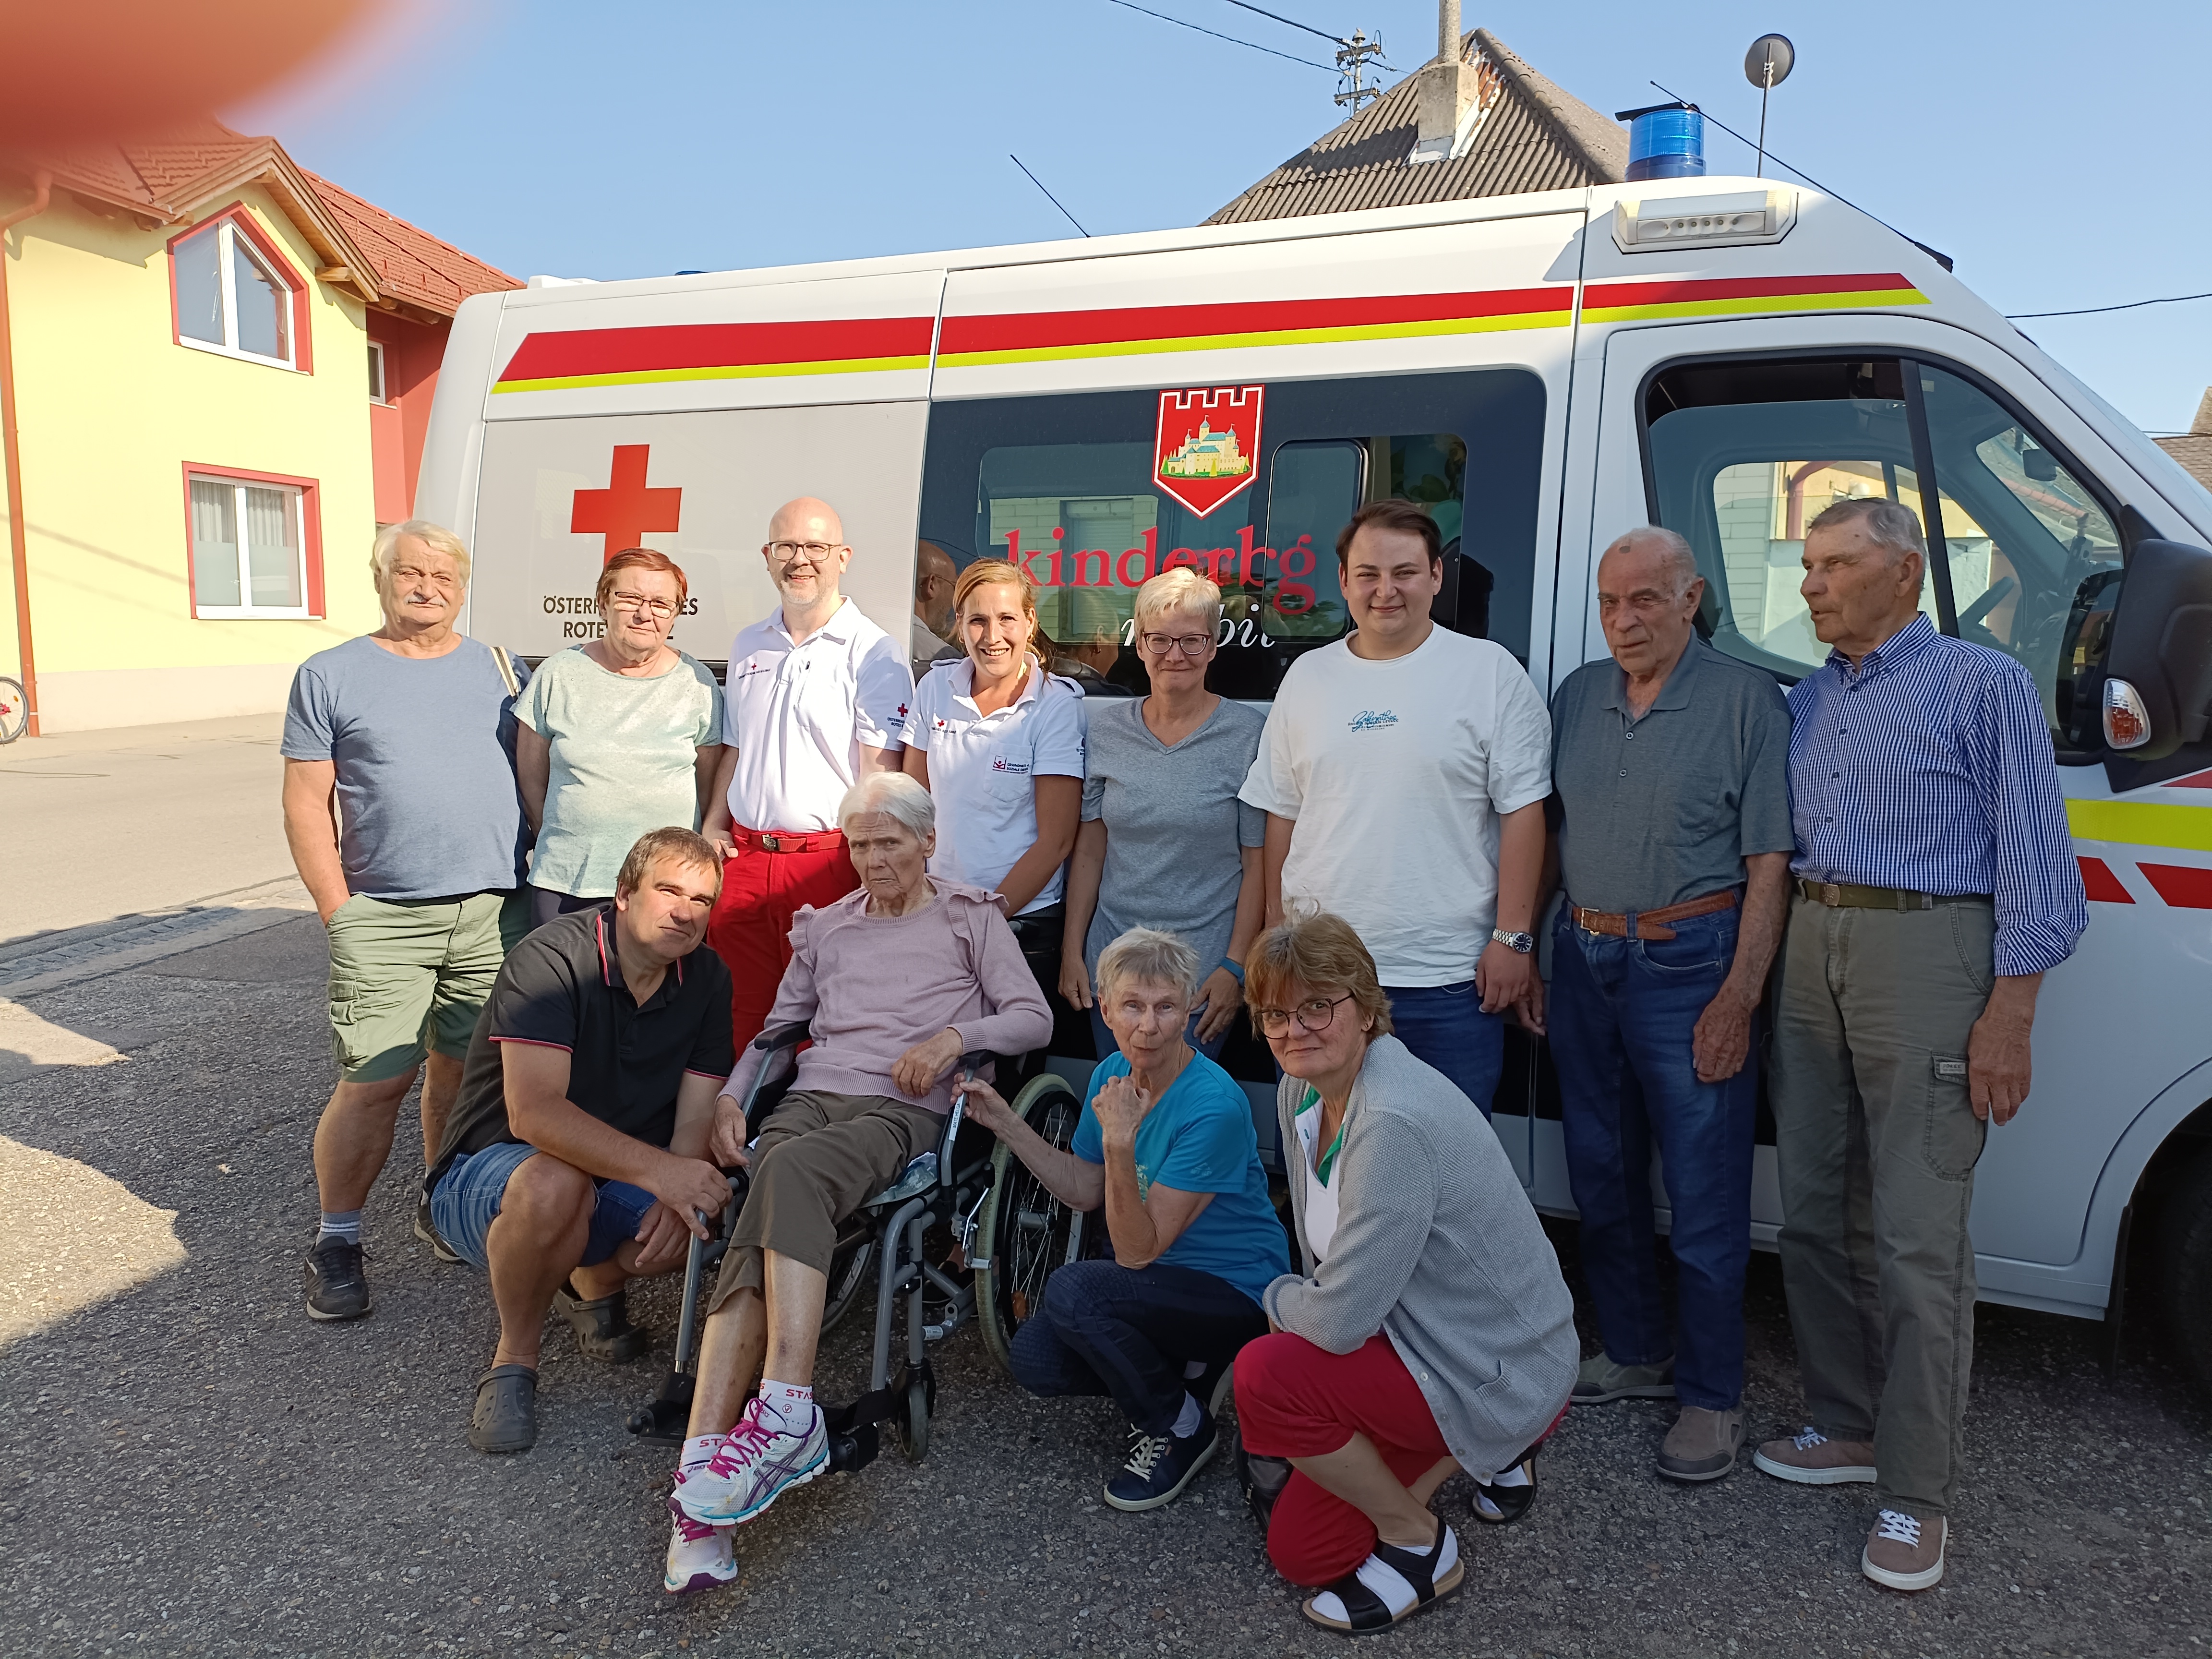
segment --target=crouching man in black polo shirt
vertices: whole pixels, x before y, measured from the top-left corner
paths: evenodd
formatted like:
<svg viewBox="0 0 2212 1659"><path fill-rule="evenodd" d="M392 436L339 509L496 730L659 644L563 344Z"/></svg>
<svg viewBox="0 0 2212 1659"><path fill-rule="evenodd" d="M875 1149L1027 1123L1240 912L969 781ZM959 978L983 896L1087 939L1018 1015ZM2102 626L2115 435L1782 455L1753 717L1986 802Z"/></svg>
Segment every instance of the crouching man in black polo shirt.
<svg viewBox="0 0 2212 1659"><path fill-rule="evenodd" d="M672 1270L686 1258L690 1233L708 1233L694 1212L716 1217L728 1198L726 1178L704 1158L717 1094L733 1066L727 969L703 943L720 875L711 844L689 830L668 827L641 836L623 861L612 902L564 915L526 937L507 957L473 1035L442 1147L425 1181L439 1237L489 1276L502 1328L492 1365L478 1383L469 1441L488 1454L526 1451L536 1439L535 1390L543 1322L556 1296L586 1353L603 1358L633 1358L646 1345L623 1310L625 1281Z"/></svg>

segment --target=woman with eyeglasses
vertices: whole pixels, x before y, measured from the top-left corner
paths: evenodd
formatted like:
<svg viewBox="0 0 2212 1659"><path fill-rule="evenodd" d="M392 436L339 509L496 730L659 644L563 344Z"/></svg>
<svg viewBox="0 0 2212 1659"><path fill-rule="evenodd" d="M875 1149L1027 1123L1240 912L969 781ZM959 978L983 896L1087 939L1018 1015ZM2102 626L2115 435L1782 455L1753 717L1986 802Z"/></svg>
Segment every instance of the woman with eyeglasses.
<svg viewBox="0 0 2212 1659"><path fill-rule="evenodd" d="M1152 689L1144 698L1097 702L1091 708L1082 818L1070 867L1059 988L1074 1007L1090 1010L1097 1056L1115 1051L1094 993L1097 959L1107 944L1135 926L1176 933L1200 951L1201 983L1194 1005L1189 1041L1209 1059L1218 1058L1243 999L1243 956L1264 917L1261 862L1266 815L1237 799L1265 729L1262 714L1206 690L1206 674L1215 656L1223 605L1219 587L1189 567L1176 567L1147 580L1135 597L1133 634Z"/></svg>
<svg viewBox="0 0 2212 1659"><path fill-rule="evenodd" d="M1080 689L1044 667L1050 648L1039 632L1032 581L1005 560L977 560L962 572L954 587L953 636L965 655L935 665L917 684L905 725L903 769L928 790L938 809L939 836L930 872L999 895L1041 991L1050 996L1064 922L1064 869L1076 832L1085 768L1085 708Z"/></svg>
<svg viewBox="0 0 2212 1659"><path fill-rule="evenodd" d="M603 634L544 660L518 706L517 773L524 809L538 835L530 872L532 927L612 897L622 862L641 835L670 825L698 830L712 787L722 723L722 693L709 670L669 642L672 626L689 599L683 570L659 551L632 547L605 563L594 592Z"/></svg>
<svg viewBox="0 0 2212 1659"><path fill-rule="evenodd" d="M1373 960L1348 922L1323 912L1285 921L1257 939L1246 968L1254 1020L1283 1070L1278 1109L1302 1269L1273 1281L1262 1296L1272 1333L1242 1349L1234 1370L1246 1496L1267 1525L1269 1557L1285 1579L1316 1589L1301 1608L1309 1621L1346 1635L1386 1628L1456 1589L1465 1576L1454 1530L1428 1507L1443 1480L1463 1468L1474 1479L1474 1518L1495 1525L1519 1519L1534 1498L1535 1450L1564 1413L1580 1358L1571 1300L1549 1243L1493 1130L1449 1079L1414 1057L1395 1036Z"/></svg>

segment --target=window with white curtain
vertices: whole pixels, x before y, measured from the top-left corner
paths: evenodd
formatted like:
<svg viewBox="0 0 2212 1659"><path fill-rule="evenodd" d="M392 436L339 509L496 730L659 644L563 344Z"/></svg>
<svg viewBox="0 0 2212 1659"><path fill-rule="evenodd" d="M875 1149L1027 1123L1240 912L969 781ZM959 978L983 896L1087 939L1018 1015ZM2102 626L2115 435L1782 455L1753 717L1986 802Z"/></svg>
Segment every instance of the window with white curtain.
<svg viewBox="0 0 2212 1659"><path fill-rule="evenodd" d="M296 366L292 334L293 294L250 237L241 234L234 221L227 218L177 243L173 253L179 329L184 344L290 367Z"/></svg>
<svg viewBox="0 0 2212 1659"><path fill-rule="evenodd" d="M308 616L301 491L293 487L250 483L226 477L194 476L190 479L191 555L194 614L200 618L304 617Z"/></svg>

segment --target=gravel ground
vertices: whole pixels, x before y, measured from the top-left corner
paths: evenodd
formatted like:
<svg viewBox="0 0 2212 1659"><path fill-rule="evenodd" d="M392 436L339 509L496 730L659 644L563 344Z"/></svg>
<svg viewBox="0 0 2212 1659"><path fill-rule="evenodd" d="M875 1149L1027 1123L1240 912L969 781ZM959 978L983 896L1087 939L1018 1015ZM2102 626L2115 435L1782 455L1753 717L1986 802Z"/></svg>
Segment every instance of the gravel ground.
<svg viewBox="0 0 2212 1659"><path fill-rule="evenodd" d="M1168 1511L1124 1516L1097 1497L1125 1441L1103 1402L1030 1401L998 1374L971 1330L939 1349L939 1409L928 1462L910 1467L894 1449L859 1475L817 1480L740 1534L743 1584L680 1603L658 1589L670 1451L635 1443L621 1426L665 1364L674 1297L665 1283L634 1294L662 1339L651 1358L627 1368L591 1364L549 1336L538 1448L520 1459L481 1458L463 1439L473 1380L487 1362L495 1326L487 1291L470 1269L438 1266L409 1232L410 1183L388 1174L366 1216L376 1314L353 1326L313 1326L300 1310L300 1262L315 1208L307 1146L328 1085L319 931L311 918L29 1000L38 1017L123 1048L120 1062L40 1066L0 1096L0 1650L9 1655L568 1655L1336 1654L1338 1639L1303 1626L1220 1462ZM2212 1639L2212 1411L2183 1388L2145 1314L2115 1386L2102 1382L2099 1327L1984 1307L1962 1512L1948 1583L1917 1598L1875 1590L1856 1571L1871 1491L1788 1487L1750 1471L1696 1490L1668 1487L1649 1468L1670 1413L1652 1403L1576 1413L1539 1463L1544 1490L1527 1522L1500 1532L1470 1523L1463 1485L1444 1490L1471 1567L1468 1591L1386 1639L1409 1656L2206 1656ZM1748 1403L1755 1435L1796 1426L1795 1364L1773 1259L1753 1256ZM865 1382L865 1316L827 1346L824 1392L852 1394ZM1571 1276L1574 1230L1553 1229Z"/></svg>

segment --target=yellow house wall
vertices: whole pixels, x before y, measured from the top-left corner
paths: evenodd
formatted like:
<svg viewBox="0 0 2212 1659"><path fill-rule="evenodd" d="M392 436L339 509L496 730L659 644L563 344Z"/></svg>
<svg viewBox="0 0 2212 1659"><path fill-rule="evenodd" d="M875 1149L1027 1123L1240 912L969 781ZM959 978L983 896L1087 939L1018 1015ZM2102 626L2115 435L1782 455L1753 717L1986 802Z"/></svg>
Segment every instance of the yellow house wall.
<svg viewBox="0 0 2212 1659"><path fill-rule="evenodd" d="M319 261L293 225L256 186L202 208L203 219L242 200L263 232L310 283L311 374L242 362L175 343L167 243L179 228L143 232L130 221L100 217L58 191L53 207L10 233L9 282L40 713L48 732L281 709L293 669L306 655L379 625L366 560L374 527L363 306L312 278ZM185 463L307 477L318 481L325 615L319 620L199 620L191 616L184 478ZM11 599L0 653L15 655Z"/></svg>

